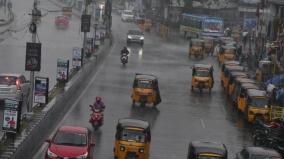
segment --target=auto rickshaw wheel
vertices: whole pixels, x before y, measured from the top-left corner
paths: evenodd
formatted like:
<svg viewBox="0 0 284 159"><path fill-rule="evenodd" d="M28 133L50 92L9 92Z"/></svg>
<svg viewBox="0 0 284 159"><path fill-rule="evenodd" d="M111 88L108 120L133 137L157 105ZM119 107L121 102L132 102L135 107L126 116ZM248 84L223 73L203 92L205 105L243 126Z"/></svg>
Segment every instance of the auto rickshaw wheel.
<svg viewBox="0 0 284 159"><path fill-rule="evenodd" d="M116 156L114 156L114 159L118 159L118 157Z"/></svg>
<svg viewBox="0 0 284 159"><path fill-rule="evenodd" d="M193 85L192 87L191 85L191 91L195 90L194 89Z"/></svg>
<svg viewBox="0 0 284 159"><path fill-rule="evenodd" d="M132 105L134 108L135 104L135 100L132 100Z"/></svg>

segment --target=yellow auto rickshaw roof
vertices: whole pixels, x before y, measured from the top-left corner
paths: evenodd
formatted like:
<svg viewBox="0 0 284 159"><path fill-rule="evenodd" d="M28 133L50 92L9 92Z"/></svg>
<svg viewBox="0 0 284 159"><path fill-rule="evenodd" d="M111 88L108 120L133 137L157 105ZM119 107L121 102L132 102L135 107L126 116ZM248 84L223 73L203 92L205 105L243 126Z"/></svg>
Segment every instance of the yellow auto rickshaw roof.
<svg viewBox="0 0 284 159"><path fill-rule="evenodd" d="M119 119L118 122L117 127L121 127L123 128L128 127L132 127L144 129L149 129L150 127L150 126L149 122L143 120L130 118L122 118L124 119Z"/></svg>
<svg viewBox="0 0 284 159"><path fill-rule="evenodd" d="M229 71L234 71L232 70L239 71L244 71L244 67L243 66L235 65L229 65L228 67L227 65L225 69Z"/></svg>
<svg viewBox="0 0 284 159"><path fill-rule="evenodd" d="M238 71L234 71L230 72L230 75L233 77L239 77L237 76L242 77L248 77L248 76L247 72L240 71L242 72Z"/></svg>
<svg viewBox="0 0 284 159"><path fill-rule="evenodd" d="M198 141L194 141L189 144L194 148L195 152L195 154L201 154L205 153L209 154L209 153L218 155L219 154L223 156L227 154L227 149L225 145L221 143L213 142L206 142Z"/></svg>
<svg viewBox="0 0 284 159"><path fill-rule="evenodd" d="M197 68L204 69L212 69L213 71L213 65L207 64L194 64L193 66L193 70L195 68L199 69Z"/></svg>
<svg viewBox="0 0 284 159"><path fill-rule="evenodd" d="M202 38L202 39L207 40L215 40L215 38L213 37L205 36L203 37Z"/></svg>
<svg viewBox="0 0 284 159"><path fill-rule="evenodd" d="M231 45L223 45L225 46L221 46L226 50L235 50L237 48Z"/></svg>
<svg viewBox="0 0 284 159"><path fill-rule="evenodd" d="M135 79L139 79L143 80L141 79L146 80L155 80L158 78L156 76L149 74L144 74L136 73L135 78Z"/></svg>
<svg viewBox="0 0 284 159"><path fill-rule="evenodd" d="M247 90L248 89L259 89L259 88L256 84L252 83L243 83L242 82L241 87Z"/></svg>
<svg viewBox="0 0 284 159"><path fill-rule="evenodd" d="M251 97L266 97L266 91L257 89L248 89L247 92L248 96Z"/></svg>
<svg viewBox="0 0 284 159"><path fill-rule="evenodd" d="M261 64L271 64L272 62L273 61L266 60L262 60L258 62Z"/></svg>
<svg viewBox="0 0 284 159"><path fill-rule="evenodd" d="M233 64L237 65L240 65L240 62L238 61L226 61L225 60L224 65L235 65Z"/></svg>
<svg viewBox="0 0 284 159"><path fill-rule="evenodd" d="M237 82L244 83L251 83L256 84L256 81L253 80L248 78L241 77L237 77L236 80Z"/></svg>
<svg viewBox="0 0 284 159"><path fill-rule="evenodd" d="M204 42L204 40L202 39L191 39L192 42Z"/></svg>

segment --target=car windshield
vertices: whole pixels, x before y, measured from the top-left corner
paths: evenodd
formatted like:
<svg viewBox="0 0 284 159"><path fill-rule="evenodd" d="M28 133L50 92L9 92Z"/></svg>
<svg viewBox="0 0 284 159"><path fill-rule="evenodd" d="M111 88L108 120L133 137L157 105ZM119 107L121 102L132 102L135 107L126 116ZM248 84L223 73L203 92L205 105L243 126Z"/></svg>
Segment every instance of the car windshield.
<svg viewBox="0 0 284 159"><path fill-rule="evenodd" d="M140 31L136 30L129 30L128 34L135 35L142 35L142 33Z"/></svg>
<svg viewBox="0 0 284 159"><path fill-rule="evenodd" d="M209 71L207 70L196 70L194 76L203 77L209 77Z"/></svg>
<svg viewBox="0 0 284 159"><path fill-rule="evenodd" d="M265 98L250 98L249 101L249 105L250 105L254 107L264 107L268 105L268 100Z"/></svg>
<svg viewBox="0 0 284 159"><path fill-rule="evenodd" d="M137 85L138 88L152 88L152 81L146 80L138 80Z"/></svg>
<svg viewBox="0 0 284 159"><path fill-rule="evenodd" d="M0 85L16 85L16 83L17 77L9 76L0 76Z"/></svg>
<svg viewBox="0 0 284 159"><path fill-rule="evenodd" d="M250 158L253 159L281 159L278 157L264 156L261 155L254 155Z"/></svg>
<svg viewBox="0 0 284 159"><path fill-rule="evenodd" d="M122 134L121 139L124 140L128 141L143 142L141 143L145 142L145 134L142 132L144 131L125 129L122 132Z"/></svg>
<svg viewBox="0 0 284 159"><path fill-rule="evenodd" d="M74 133L62 132L58 132L55 137L53 143L59 145L77 146L86 146L87 142L87 139L85 134Z"/></svg>

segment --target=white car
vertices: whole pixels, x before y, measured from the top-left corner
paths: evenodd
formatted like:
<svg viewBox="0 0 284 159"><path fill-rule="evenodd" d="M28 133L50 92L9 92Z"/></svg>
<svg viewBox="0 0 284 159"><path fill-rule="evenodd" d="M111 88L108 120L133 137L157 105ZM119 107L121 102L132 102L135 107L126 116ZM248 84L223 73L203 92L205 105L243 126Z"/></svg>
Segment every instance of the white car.
<svg viewBox="0 0 284 159"><path fill-rule="evenodd" d="M124 10L121 14L121 20L124 21L133 21L134 19L134 14L132 10Z"/></svg>
<svg viewBox="0 0 284 159"><path fill-rule="evenodd" d="M140 43L142 46L144 43L144 36L143 32L142 32L139 30L129 30L127 34L127 43L128 45L133 42Z"/></svg>
<svg viewBox="0 0 284 159"><path fill-rule="evenodd" d="M28 99L30 91L30 82L23 76L25 75L17 74L0 74L0 98L6 98L17 99L26 102Z"/></svg>

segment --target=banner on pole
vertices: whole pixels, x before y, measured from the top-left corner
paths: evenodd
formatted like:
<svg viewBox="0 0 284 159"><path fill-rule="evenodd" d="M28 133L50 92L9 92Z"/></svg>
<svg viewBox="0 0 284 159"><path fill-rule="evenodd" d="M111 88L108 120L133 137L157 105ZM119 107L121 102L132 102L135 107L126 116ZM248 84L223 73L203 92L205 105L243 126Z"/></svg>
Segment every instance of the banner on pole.
<svg viewBox="0 0 284 159"><path fill-rule="evenodd" d="M35 77L35 81L34 94L34 102L36 103L47 104L48 102L48 96L49 82L49 78L41 77Z"/></svg>

